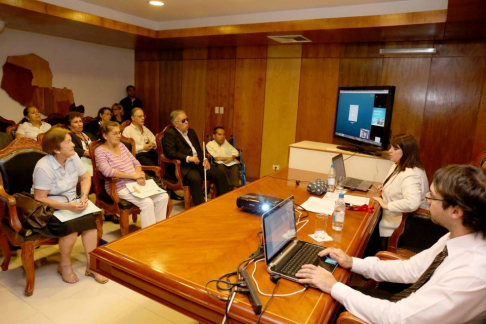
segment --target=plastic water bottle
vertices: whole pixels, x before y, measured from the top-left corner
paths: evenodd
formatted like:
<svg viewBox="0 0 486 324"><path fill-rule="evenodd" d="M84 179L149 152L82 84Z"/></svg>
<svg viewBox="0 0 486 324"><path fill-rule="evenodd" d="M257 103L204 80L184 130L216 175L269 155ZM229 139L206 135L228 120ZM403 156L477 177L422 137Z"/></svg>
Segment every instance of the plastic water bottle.
<svg viewBox="0 0 486 324"><path fill-rule="evenodd" d="M338 231L342 231L344 226L345 212L344 192L339 194L339 199L337 200L335 204L335 208L333 216L332 229Z"/></svg>
<svg viewBox="0 0 486 324"><path fill-rule="evenodd" d="M336 165L332 164L328 174L327 185L328 188L327 189L328 192L333 192L335 188L336 180L336 175L335 166Z"/></svg>

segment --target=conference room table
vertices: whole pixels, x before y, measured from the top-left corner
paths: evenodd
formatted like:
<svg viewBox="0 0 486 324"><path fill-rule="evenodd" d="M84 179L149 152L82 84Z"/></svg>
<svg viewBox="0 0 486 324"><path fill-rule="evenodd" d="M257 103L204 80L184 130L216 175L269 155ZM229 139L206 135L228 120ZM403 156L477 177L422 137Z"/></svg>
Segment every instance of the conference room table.
<svg viewBox="0 0 486 324"><path fill-rule="evenodd" d="M190 209L144 229L139 230L96 249L90 255L91 269L125 286L203 323L221 323L224 316L226 303L208 295L205 288L207 282L229 272L236 271L239 264L257 250L260 243L261 217L241 210L236 205L237 197L249 193L254 193L283 198L293 195L296 204L302 204L312 195L306 191L307 183L318 178L327 179L326 175L297 169L283 169L199 206ZM287 297L274 297L261 318L260 323L328 323L333 321L340 305L327 294L313 288L308 288L303 292ZM343 232L334 231L331 227L331 216L327 226L327 232L334 240L320 244L324 246L341 248L352 256L361 256L378 219L380 205L370 200L375 207L373 212L361 211L347 211ZM228 314L231 323L255 323L258 318L254 313L247 297L237 293ZM271 282L263 261L248 265L247 271L251 275L256 265L255 277L262 292L271 294L275 285ZM315 214L303 212L301 218L309 221L298 232L298 239L316 243L309 235L314 231ZM303 289L302 285L281 278L275 294L287 294ZM346 283L350 280L350 271L338 267L334 273L336 280ZM209 292L223 298L227 298L227 292L219 291L213 282L207 286ZM367 192L354 192L351 194L371 197L377 194L373 188ZM264 307L270 297L258 294Z"/></svg>

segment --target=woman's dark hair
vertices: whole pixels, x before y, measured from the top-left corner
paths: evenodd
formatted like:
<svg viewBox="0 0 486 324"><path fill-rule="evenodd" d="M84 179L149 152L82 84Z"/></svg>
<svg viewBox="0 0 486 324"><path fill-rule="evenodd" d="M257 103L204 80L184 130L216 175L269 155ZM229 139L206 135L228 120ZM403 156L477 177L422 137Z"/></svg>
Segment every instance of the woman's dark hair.
<svg viewBox="0 0 486 324"><path fill-rule="evenodd" d="M29 112L29 108L37 108L33 106L28 106L24 108L23 113L24 118L20 121L20 124L22 124L27 121L29 121L27 117Z"/></svg>
<svg viewBox="0 0 486 324"><path fill-rule="evenodd" d="M434 174L432 182L435 190L443 199L442 208L446 209L452 206L459 206L463 211L462 225L465 227L481 233L486 238L486 175L485 171L477 167L470 165L449 165L440 169Z"/></svg>
<svg viewBox="0 0 486 324"><path fill-rule="evenodd" d="M106 142L106 140L103 136L103 134L106 134L110 132L112 128L118 127L119 129L120 125L118 122L111 121L107 121L109 122L103 122L100 126L99 130L99 134L98 136L100 140L102 143Z"/></svg>
<svg viewBox="0 0 486 324"><path fill-rule="evenodd" d="M58 127L53 127L43 136L42 143L42 147L43 151L47 153L52 155L53 154L55 150L59 150L60 148L60 143L64 141L66 137L67 134L70 134L70 130Z"/></svg>
<svg viewBox="0 0 486 324"><path fill-rule="evenodd" d="M73 120L78 117L82 119L83 118L81 114L82 113L80 113L76 111L71 111L67 113L65 117L65 124L69 127L71 124L72 120Z"/></svg>
<svg viewBox="0 0 486 324"><path fill-rule="evenodd" d="M420 159L418 145L416 139L412 135L408 134L399 134L392 138L391 145L396 149L400 148L403 153L402 157L401 157L396 170L397 173L403 171L407 168L412 168L416 167L422 169L424 169L423 165Z"/></svg>
<svg viewBox="0 0 486 324"><path fill-rule="evenodd" d="M101 107L103 108L100 108L97 114L96 120L97 122L101 121L101 119L100 115L101 115L105 112L103 111L109 110L112 114L112 112L111 108L105 107Z"/></svg>

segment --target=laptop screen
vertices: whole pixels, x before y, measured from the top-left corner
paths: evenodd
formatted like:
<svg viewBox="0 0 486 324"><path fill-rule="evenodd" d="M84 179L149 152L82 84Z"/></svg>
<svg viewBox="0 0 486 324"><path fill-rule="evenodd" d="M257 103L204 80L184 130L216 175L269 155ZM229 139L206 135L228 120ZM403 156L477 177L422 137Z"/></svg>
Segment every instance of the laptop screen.
<svg viewBox="0 0 486 324"><path fill-rule="evenodd" d="M276 255L291 241L296 237L295 213L294 206L294 197L290 196L278 205L273 208L262 215L262 224L264 235L264 246L267 265L272 258Z"/></svg>
<svg viewBox="0 0 486 324"><path fill-rule="evenodd" d="M342 154L338 154L332 158L332 164L334 164L336 173L336 177L337 179L341 176L343 176L344 179L346 176L343 156Z"/></svg>

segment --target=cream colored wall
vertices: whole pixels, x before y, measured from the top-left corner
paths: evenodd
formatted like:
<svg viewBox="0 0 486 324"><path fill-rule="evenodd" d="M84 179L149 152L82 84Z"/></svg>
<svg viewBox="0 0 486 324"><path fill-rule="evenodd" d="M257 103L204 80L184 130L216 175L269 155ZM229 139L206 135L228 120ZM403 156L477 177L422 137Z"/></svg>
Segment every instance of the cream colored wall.
<svg viewBox="0 0 486 324"><path fill-rule="evenodd" d="M22 55L32 53L36 54L49 62L53 77L52 86L58 88L66 87L73 90L75 103L85 105L86 115L94 116L100 107L109 106L125 97L125 86L134 83L134 51L44 35L19 31L7 28L0 36L0 66L4 65L8 56ZM4 90L0 88L0 115L8 119L19 121L22 117L23 106L11 99ZM0 80L3 76L3 72L0 68Z"/></svg>

